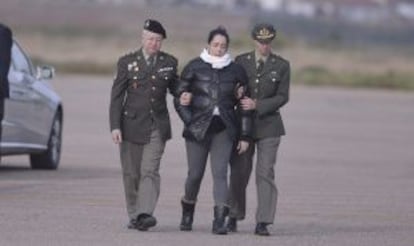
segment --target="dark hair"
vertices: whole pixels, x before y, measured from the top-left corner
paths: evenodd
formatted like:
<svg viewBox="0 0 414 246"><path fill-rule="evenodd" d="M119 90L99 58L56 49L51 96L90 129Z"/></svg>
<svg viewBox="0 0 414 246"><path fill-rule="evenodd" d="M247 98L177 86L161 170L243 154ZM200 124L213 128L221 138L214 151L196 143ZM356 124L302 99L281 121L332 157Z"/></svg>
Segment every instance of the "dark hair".
<svg viewBox="0 0 414 246"><path fill-rule="evenodd" d="M209 35L208 36L208 45L216 35L221 35L225 37L226 39L227 45L229 45L230 41L229 35L228 34L226 30L223 26L218 26L218 27L210 31Z"/></svg>

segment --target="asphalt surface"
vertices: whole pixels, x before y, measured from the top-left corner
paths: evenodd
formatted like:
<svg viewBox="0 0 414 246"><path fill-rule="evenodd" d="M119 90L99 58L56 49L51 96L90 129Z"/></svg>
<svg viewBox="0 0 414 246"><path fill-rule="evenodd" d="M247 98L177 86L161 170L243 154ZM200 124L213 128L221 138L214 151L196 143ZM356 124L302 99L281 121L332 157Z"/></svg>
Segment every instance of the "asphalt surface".
<svg viewBox="0 0 414 246"><path fill-rule="evenodd" d="M108 107L111 77L58 76L53 84L64 100L64 137L62 161L58 171L35 171L30 169L27 157L4 157L0 169L0 245L196 245L323 245L414 246L414 93L328 88L312 88L293 86L291 90L291 102L282 110L287 130L287 136L283 138L276 168L277 183L280 191L277 217L270 237L258 237L253 234L256 199L254 175L249 186L247 219L239 224L239 232L225 236L211 235L212 207L212 181L209 168L204 179L197 206L193 232L179 232L180 209L179 202L183 192L183 184L186 173L185 151L181 134L182 126L174 110L170 111L173 124L174 138L168 142L161 169L162 184L160 198L155 214L159 225L147 232L128 230L125 226L127 221L120 169L118 149L111 141L108 126Z"/></svg>

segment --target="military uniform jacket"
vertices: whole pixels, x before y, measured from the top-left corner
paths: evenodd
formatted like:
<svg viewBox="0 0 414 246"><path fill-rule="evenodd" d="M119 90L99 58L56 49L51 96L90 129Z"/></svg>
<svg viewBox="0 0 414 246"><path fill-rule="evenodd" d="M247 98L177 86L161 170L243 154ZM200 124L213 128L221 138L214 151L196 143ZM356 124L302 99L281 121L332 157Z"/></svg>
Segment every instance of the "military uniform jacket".
<svg viewBox="0 0 414 246"><path fill-rule="evenodd" d="M288 102L289 98L290 76L290 66L289 62L281 57L271 53L265 63L261 73L257 73L256 64L255 51L237 56L235 62L243 66L247 73L249 80L248 88L251 98L256 100L256 112L254 122L253 138L260 139L268 137L277 137L285 134L285 130L279 109Z"/></svg>
<svg viewBox="0 0 414 246"><path fill-rule="evenodd" d="M171 138L171 131L170 120L166 100L166 95L168 88L173 95L176 79L177 81L177 59L167 53L159 52L156 58L156 63L152 66L147 65L141 48L136 52L121 57L118 62L117 73L112 86L110 108L110 125L111 131L115 129L121 129L123 140L139 144L144 144L149 142L153 123L159 129L162 139L165 141Z"/></svg>

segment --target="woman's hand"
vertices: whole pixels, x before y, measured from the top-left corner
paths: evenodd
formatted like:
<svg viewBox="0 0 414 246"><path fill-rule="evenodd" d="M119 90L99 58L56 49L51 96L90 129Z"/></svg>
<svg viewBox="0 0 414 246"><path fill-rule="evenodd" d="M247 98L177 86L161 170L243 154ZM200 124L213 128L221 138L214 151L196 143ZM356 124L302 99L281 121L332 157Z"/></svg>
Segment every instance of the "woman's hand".
<svg viewBox="0 0 414 246"><path fill-rule="evenodd" d="M243 96L245 92L245 88L242 86L239 85L241 84L237 84L237 89L235 95L236 93L236 98L239 99L241 99Z"/></svg>
<svg viewBox="0 0 414 246"><path fill-rule="evenodd" d="M180 97L180 103L182 106L186 106L190 105L192 97L192 93L188 92L183 92Z"/></svg>
<svg viewBox="0 0 414 246"><path fill-rule="evenodd" d="M237 147L238 153L238 154L242 154L242 153L246 152L249 146L249 142L244 140L240 140L238 143Z"/></svg>

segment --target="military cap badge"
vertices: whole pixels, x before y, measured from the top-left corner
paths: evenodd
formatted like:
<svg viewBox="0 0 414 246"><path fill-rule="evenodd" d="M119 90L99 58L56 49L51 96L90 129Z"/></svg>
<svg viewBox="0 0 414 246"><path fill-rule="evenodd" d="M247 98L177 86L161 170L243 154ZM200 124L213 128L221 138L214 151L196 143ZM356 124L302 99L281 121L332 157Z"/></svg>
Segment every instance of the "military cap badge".
<svg viewBox="0 0 414 246"><path fill-rule="evenodd" d="M276 31L272 25L270 24L264 23L260 23L255 26L252 31L252 37L255 41L256 40L261 43L269 43L274 39L276 35Z"/></svg>
<svg viewBox="0 0 414 246"><path fill-rule="evenodd" d="M156 20L151 19L147 19L144 24L144 30L150 31L151 32L159 34L165 39L167 38L166 31L162 25L161 23Z"/></svg>

